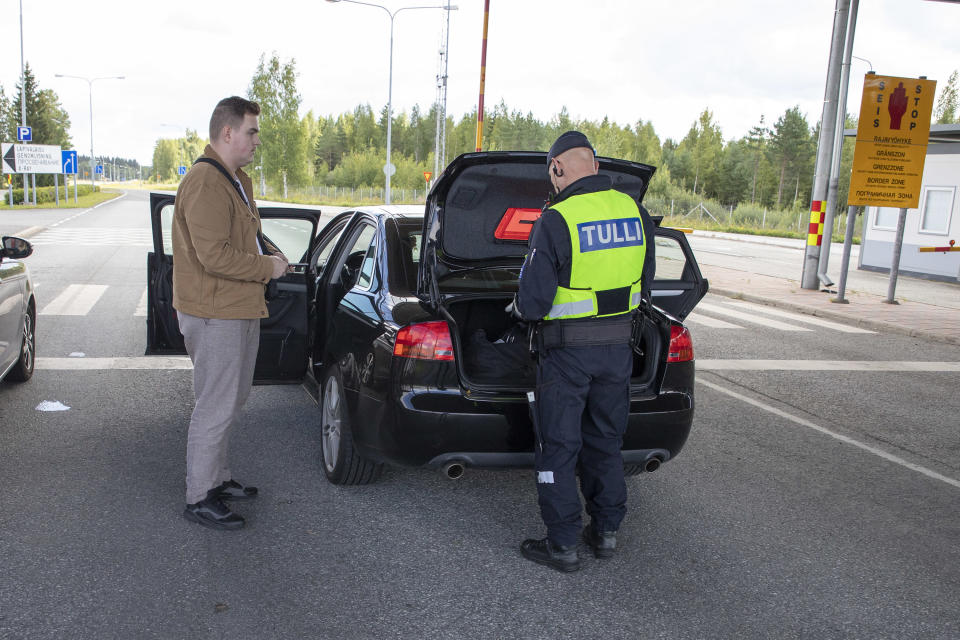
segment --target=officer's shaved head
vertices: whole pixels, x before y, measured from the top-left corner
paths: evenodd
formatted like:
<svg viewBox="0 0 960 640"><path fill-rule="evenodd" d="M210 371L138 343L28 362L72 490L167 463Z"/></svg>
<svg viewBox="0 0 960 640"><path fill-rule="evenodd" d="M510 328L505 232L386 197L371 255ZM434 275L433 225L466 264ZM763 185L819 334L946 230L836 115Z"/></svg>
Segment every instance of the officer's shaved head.
<svg viewBox="0 0 960 640"><path fill-rule="evenodd" d="M558 193L575 181L585 177L597 174L599 167L592 149L585 147L575 147L555 156L552 160L553 165L549 171L550 179Z"/></svg>

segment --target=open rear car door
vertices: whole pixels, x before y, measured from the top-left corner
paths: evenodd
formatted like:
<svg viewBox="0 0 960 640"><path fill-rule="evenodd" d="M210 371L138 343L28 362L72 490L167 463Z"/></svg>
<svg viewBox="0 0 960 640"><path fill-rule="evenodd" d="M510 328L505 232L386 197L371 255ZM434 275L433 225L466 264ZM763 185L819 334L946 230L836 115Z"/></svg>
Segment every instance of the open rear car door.
<svg viewBox="0 0 960 640"><path fill-rule="evenodd" d="M261 319L260 344L254 377L254 382L259 384L301 381L306 372L309 349L309 301L313 299L314 276L308 263L321 214L319 210L265 207L259 209L264 236L279 248L291 261L292 271L276 281L276 291L267 302L269 317ZM147 355L167 355L186 354L173 303L172 284L173 262L171 232L175 199L173 195L152 193L150 201L153 250L148 255Z"/></svg>

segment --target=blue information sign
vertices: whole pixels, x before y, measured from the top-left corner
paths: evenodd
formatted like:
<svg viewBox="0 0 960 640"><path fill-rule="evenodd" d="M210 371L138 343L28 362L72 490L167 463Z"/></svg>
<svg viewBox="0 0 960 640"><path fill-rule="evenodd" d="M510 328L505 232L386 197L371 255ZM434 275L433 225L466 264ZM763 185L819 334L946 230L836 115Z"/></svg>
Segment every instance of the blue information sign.
<svg viewBox="0 0 960 640"><path fill-rule="evenodd" d="M102 175L103 173L103 165L97 165L95 169L95 173L98 175Z"/></svg>
<svg viewBox="0 0 960 640"><path fill-rule="evenodd" d="M62 174L78 174L77 150L61 150L62 166Z"/></svg>
<svg viewBox="0 0 960 640"><path fill-rule="evenodd" d="M181 176L185 175L187 170L186 166L182 165L181 164L178 168L178 175L182 175Z"/></svg>
<svg viewBox="0 0 960 640"><path fill-rule="evenodd" d="M28 126L17 126L17 137L18 141L25 142L32 141L32 128Z"/></svg>

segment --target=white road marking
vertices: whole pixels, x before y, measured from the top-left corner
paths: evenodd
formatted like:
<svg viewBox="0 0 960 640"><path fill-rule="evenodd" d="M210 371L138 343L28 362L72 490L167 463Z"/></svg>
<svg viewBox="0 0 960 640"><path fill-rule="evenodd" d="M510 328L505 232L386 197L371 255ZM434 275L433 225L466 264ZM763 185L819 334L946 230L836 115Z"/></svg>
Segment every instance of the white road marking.
<svg viewBox="0 0 960 640"><path fill-rule="evenodd" d="M850 361L804 360L722 359L696 359L696 369L708 371L857 371L882 372L960 372L960 362L916 361Z"/></svg>
<svg viewBox="0 0 960 640"><path fill-rule="evenodd" d="M744 301L725 299L724 302L729 305L774 316L781 317L804 323L811 324L847 333L870 334L875 334L876 332L860 328L829 321L815 316L792 312L788 312L765 305L752 303Z"/></svg>
<svg viewBox="0 0 960 640"><path fill-rule="evenodd" d="M142 295L139 301L133 316L147 316L148 298L148 288L145 287Z"/></svg>
<svg viewBox="0 0 960 640"><path fill-rule="evenodd" d="M713 328L730 329L743 329L744 327L718 319L696 313L692 313L685 318L685 322L691 322Z"/></svg>
<svg viewBox="0 0 960 640"><path fill-rule="evenodd" d="M106 285L90 285L70 284L61 294L55 298L41 311L39 315L65 315L82 316L88 313L108 288Z"/></svg>
<svg viewBox="0 0 960 640"><path fill-rule="evenodd" d="M712 389L774 414L797 424L804 426L873 454L884 459L960 489L960 480L948 477L887 452L883 450L830 430L814 423L738 393L713 383L700 379L696 382Z"/></svg>
<svg viewBox="0 0 960 640"><path fill-rule="evenodd" d="M37 234L30 243L38 246L49 245L96 246L128 246L153 247L152 234L150 229L135 228L95 227L65 227L63 228L52 228Z"/></svg>
<svg viewBox="0 0 960 640"><path fill-rule="evenodd" d="M185 356L141 356L137 357L66 358L42 357L36 358L35 367L40 370L70 370L74 371L83 370L187 370L192 369L192 364L189 358Z"/></svg>
<svg viewBox="0 0 960 640"><path fill-rule="evenodd" d="M723 306L700 302L697 306L698 310L729 316L747 322L785 331L804 332L812 331L811 329L766 318L757 316L756 314L737 311Z"/></svg>

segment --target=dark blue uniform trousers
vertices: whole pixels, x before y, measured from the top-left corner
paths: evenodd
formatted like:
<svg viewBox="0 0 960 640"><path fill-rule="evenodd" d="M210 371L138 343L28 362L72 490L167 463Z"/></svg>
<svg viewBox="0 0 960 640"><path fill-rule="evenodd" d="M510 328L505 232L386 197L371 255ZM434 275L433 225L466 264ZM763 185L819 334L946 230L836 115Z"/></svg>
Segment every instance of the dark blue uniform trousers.
<svg viewBox="0 0 960 640"><path fill-rule="evenodd" d="M539 503L549 539L557 545L575 545L582 526L581 505L576 482L576 472L579 464L580 487L595 528L600 531L617 531L625 515L627 497L621 449L629 413L629 383L633 360L632 348L626 344L553 348L541 353L538 369L535 407L538 441L535 447L535 464Z"/></svg>

